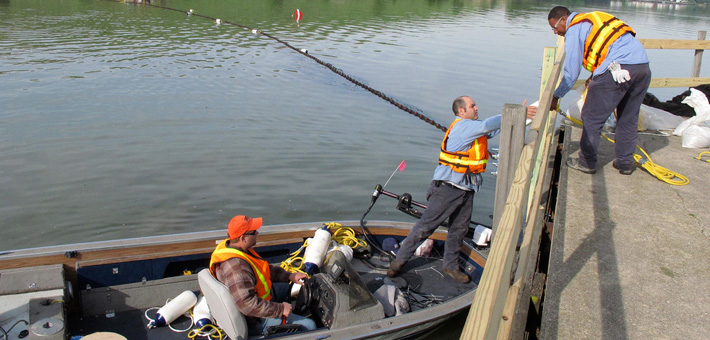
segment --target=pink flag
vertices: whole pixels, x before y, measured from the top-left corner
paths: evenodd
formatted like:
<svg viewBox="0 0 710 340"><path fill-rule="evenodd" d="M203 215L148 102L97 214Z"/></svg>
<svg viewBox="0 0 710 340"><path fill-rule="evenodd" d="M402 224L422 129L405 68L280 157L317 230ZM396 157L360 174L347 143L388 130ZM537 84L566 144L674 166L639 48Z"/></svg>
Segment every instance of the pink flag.
<svg viewBox="0 0 710 340"><path fill-rule="evenodd" d="M403 160L398 167L398 169L401 173L406 167L406 165L405 160Z"/></svg>

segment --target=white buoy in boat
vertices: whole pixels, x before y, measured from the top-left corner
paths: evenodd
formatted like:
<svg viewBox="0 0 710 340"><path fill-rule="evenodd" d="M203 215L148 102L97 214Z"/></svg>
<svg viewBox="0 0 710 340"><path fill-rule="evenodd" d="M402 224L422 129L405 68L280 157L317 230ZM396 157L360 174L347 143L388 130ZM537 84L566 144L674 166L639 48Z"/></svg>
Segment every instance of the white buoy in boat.
<svg viewBox="0 0 710 340"><path fill-rule="evenodd" d="M197 303L197 297L193 291L186 290L158 310L156 314L155 320L151 321L148 326L151 327L159 327L168 325L190 309Z"/></svg>
<svg viewBox="0 0 710 340"><path fill-rule="evenodd" d="M492 231L491 229L481 225L477 225L474 231L473 241L479 246L486 246L490 241Z"/></svg>
<svg viewBox="0 0 710 340"><path fill-rule="evenodd" d="M210 311L208 306L207 301L203 295L198 301L193 310L193 316L194 322L197 327L201 328L209 324L213 324Z"/></svg>
<svg viewBox="0 0 710 340"><path fill-rule="evenodd" d="M311 276L323 263L326 254L331 240L331 235L325 226L324 228L318 229L305 251L304 258L306 273Z"/></svg>
<svg viewBox="0 0 710 340"><path fill-rule="evenodd" d="M352 260L353 256L353 250L350 246L342 244L338 244L337 246L337 250L343 253L345 257L348 261L349 262Z"/></svg>

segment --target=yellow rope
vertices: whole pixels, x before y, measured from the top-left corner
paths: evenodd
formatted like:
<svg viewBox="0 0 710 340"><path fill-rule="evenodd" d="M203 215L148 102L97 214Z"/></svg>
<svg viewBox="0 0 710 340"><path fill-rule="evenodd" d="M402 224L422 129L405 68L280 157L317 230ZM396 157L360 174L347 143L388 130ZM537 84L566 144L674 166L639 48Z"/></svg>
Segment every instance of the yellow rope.
<svg viewBox="0 0 710 340"><path fill-rule="evenodd" d="M344 227L340 224L335 222L326 223L326 227L330 230L336 229L333 233L332 239L341 244L346 245L354 249L358 247L367 247L367 243L363 240L356 237L356 233L352 228Z"/></svg>
<svg viewBox="0 0 710 340"><path fill-rule="evenodd" d="M297 272L306 274L306 272L300 268L302 268L304 264L303 257L299 256L302 250L308 246L308 240L306 240L300 248L296 251L291 254L289 258L281 262L280 267L289 272L295 273ZM297 267L294 262L298 263Z"/></svg>
<svg viewBox="0 0 710 340"><path fill-rule="evenodd" d="M644 149L637 145L635 146L642 152L645 157L637 154L633 155L636 162L638 164L644 169L652 175L656 177L663 182L674 185L686 185L690 183L687 177L656 164ZM579 126L583 126L583 122L568 115L565 115L566 117ZM614 143L616 142L603 134L601 135L610 142ZM586 89L583 97L586 98Z"/></svg>
<svg viewBox="0 0 710 340"><path fill-rule="evenodd" d="M701 152L695 159L706 162L710 163L710 155L710 151L703 151L705 152ZM705 155L709 156L709 159L703 159L704 155Z"/></svg>
<svg viewBox="0 0 710 340"><path fill-rule="evenodd" d="M195 337L199 336L203 336L210 337L217 339L223 339L224 336L221 329L218 327L212 324L208 324L198 329L193 329L188 333L188 337L191 339L197 338ZM202 332L206 329L204 328L212 328L213 332L209 333L204 333Z"/></svg>

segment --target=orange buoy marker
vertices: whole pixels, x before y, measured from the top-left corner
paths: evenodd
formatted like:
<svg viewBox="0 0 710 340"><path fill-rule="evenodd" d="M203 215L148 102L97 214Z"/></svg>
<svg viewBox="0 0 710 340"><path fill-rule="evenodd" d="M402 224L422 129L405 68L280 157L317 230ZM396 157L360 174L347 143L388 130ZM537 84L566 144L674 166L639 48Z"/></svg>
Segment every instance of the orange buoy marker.
<svg viewBox="0 0 710 340"><path fill-rule="evenodd" d="M296 20L297 24L299 23L302 17L302 11L301 13L300 9L296 9L293 15L294 19Z"/></svg>

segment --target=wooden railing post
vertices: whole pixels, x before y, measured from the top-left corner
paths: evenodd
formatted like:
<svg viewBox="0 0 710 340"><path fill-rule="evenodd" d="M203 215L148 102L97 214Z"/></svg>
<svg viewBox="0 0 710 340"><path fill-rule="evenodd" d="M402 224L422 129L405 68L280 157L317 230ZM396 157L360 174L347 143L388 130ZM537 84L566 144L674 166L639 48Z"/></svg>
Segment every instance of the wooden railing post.
<svg viewBox="0 0 710 340"><path fill-rule="evenodd" d="M693 64L691 77L699 77L703 53L705 51L702 49L696 49L694 53L694 62ZM705 40L706 35L706 31L702 30L698 32L698 40Z"/></svg>
<svg viewBox="0 0 710 340"><path fill-rule="evenodd" d="M461 335L460 339L487 339L492 340L497 338L502 321L508 321L514 314L514 307L511 303L508 313L504 313L511 285L511 277L516 248L522 226L522 218L528 210L528 195L531 184L539 188L538 183L531 183L531 168L539 163L535 160L544 156L537 147L543 143L549 143L550 137L549 125L553 117L549 111L556 80L560 76L564 53L560 53L550 76L553 81L548 81L540 102L540 108L531 125L528 138L535 138L530 144L524 145L515 172L513 180L498 227L498 234L492 243L488 259ZM540 190L535 199L539 199Z"/></svg>
<svg viewBox="0 0 710 340"><path fill-rule="evenodd" d="M498 166L496 181L496 188L494 205L494 209L491 239L494 239L495 235L512 182L524 143L525 132L526 109L523 105L509 104L505 104L502 111Z"/></svg>

